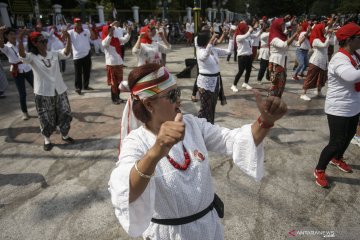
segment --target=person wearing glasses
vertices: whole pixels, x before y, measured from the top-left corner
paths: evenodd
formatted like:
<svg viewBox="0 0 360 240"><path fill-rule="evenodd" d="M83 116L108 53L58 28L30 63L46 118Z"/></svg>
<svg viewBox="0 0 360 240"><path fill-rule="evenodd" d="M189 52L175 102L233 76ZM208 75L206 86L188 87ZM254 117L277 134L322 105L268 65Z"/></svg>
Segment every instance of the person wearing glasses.
<svg viewBox="0 0 360 240"><path fill-rule="evenodd" d="M330 187L325 171L329 163L337 167L342 171L348 173L352 173L352 168L344 161L343 156L356 132L359 121L360 109L360 56L357 52L360 48L360 26L354 23L349 23L340 28L336 33L336 37L339 42L339 51L332 57L328 67L328 86L325 103L325 112L327 115L328 124L330 132L330 137L328 145L322 150L316 167L314 173L316 180L316 184L322 187L326 188Z"/></svg>
<svg viewBox="0 0 360 240"><path fill-rule="evenodd" d="M205 119L196 117L190 114L182 115L181 108L180 91L174 78L165 67L157 64L145 64L132 70L128 77L131 94L123 113L121 132L120 152L118 162L110 177L109 188L112 203L115 208L115 214L123 228L130 236L135 237L141 236L145 239L224 239L223 227L218 219L223 216L223 205L220 198L214 192L209 162L209 151L226 155L232 158L237 166L249 175L259 181L264 176L264 155L263 140L275 122L283 116L287 109L286 105L280 98L272 96L264 99L256 91L256 100L261 116L253 123L232 130L209 123Z"/></svg>
<svg viewBox="0 0 360 240"><path fill-rule="evenodd" d="M21 110L23 114L22 119L27 121L30 117L28 111L26 100L26 87L25 82L27 81L29 85L33 88L33 73L30 65L22 63L18 56L18 48L16 38L16 30L12 28L7 28L3 25L0 29L0 51L6 55L11 66L10 69L11 74L13 77L19 94Z"/></svg>
<svg viewBox="0 0 360 240"><path fill-rule="evenodd" d="M62 32L64 38L66 38L66 45L64 49L55 51L47 51L47 44L48 40L39 32L32 32L28 37L28 46L29 52L25 52L23 43L23 39L27 31L23 29L19 31L19 53L20 59L23 63L30 64L34 73L34 84L35 104L39 119L41 132L44 138L44 145L43 147L45 151L50 151L53 146L49 138L58 126L62 136L62 140L68 143L72 143L75 141L68 135L70 128L70 124L72 119L70 106L66 91L67 87L64 82L60 71L60 67L58 61L70 57L71 49L71 40L69 35L66 30Z"/></svg>

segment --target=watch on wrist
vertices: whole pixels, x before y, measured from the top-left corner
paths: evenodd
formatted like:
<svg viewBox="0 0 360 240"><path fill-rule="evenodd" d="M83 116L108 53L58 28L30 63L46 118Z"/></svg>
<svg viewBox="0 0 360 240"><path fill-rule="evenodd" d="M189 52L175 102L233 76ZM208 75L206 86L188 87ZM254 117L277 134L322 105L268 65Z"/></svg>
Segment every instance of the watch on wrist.
<svg viewBox="0 0 360 240"><path fill-rule="evenodd" d="M257 120L257 121L259 124L261 128L268 129L272 128L274 125L275 124L269 124L263 121L260 116L259 116Z"/></svg>

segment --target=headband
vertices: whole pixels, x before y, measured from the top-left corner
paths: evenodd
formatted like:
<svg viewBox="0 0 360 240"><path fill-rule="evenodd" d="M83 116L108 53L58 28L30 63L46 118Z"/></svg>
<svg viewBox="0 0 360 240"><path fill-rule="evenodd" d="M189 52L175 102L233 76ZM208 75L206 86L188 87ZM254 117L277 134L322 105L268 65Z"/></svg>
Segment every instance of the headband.
<svg viewBox="0 0 360 240"><path fill-rule="evenodd" d="M125 138L132 130L136 129L142 125L142 124L135 116L132 109L134 99L139 100L143 100L150 97L155 95L176 84L176 80L174 78L165 67L161 67L156 71L149 74L140 79L131 89L131 95L128 99L123 112L121 123L120 139L119 150L119 154L121 149L122 143Z"/></svg>

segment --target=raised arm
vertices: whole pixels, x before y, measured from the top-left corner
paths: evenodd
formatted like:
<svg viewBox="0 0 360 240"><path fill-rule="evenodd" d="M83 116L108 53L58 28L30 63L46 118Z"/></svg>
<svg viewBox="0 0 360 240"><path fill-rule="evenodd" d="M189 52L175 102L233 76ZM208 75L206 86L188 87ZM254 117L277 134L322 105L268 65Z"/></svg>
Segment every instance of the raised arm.
<svg viewBox="0 0 360 240"><path fill-rule="evenodd" d="M63 30L62 33L63 37L66 38L66 47L65 45L64 55L68 56L71 52L71 38L69 34L66 30Z"/></svg>
<svg viewBox="0 0 360 240"><path fill-rule="evenodd" d="M28 32L26 28L22 29L20 29L18 35L18 44L19 56L23 58L27 57L26 56L25 49L23 43L23 39L24 37L27 33Z"/></svg>

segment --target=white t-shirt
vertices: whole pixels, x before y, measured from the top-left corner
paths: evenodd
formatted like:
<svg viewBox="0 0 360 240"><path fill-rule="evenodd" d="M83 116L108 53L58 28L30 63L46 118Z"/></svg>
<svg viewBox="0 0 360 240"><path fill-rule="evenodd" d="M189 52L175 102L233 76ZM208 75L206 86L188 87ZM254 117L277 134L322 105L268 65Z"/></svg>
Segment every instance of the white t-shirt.
<svg viewBox="0 0 360 240"><path fill-rule="evenodd" d="M83 29L83 30L80 34L78 33L73 29L71 30L68 31L68 32L71 38L72 47L73 57L74 60L83 58L89 54L90 48L91 33L90 32L88 29Z"/></svg>
<svg viewBox="0 0 360 240"><path fill-rule="evenodd" d="M355 70L350 60L347 56L340 52L337 52L332 58L329 64L328 71L328 86L326 98L325 103L325 113L337 116L350 117L354 116L360 112L360 92L355 92L355 83L360 82L360 70ZM352 77L356 81L346 81L340 77L343 72L350 69L354 69L356 76ZM356 57L353 57L355 61L356 61Z"/></svg>
<svg viewBox="0 0 360 240"><path fill-rule="evenodd" d="M64 82L61 74L59 65L58 61L65 59L70 57L70 53L68 56L64 55L64 50L52 51L47 51L47 56L45 57L41 56L40 54L36 55L32 53L26 53L26 58L20 58L23 62L31 65L34 75L34 92L36 95L47 96L55 96L55 91L59 94L63 93L68 89Z"/></svg>
<svg viewBox="0 0 360 240"><path fill-rule="evenodd" d="M4 48L0 48L0 51L4 53L7 57L10 64L16 64L20 62L21 61L18 55L18 47L14 45L9 42L8 41L5 45L4 43ZM27 72L31 71L31 66L27 64L19 64L18 67L18 72L21 73ZM10 68L10 71L12 71L12 65ZM25 44L24 45L25 47Z"/></svg>

